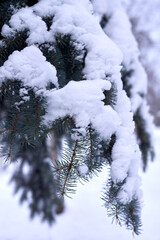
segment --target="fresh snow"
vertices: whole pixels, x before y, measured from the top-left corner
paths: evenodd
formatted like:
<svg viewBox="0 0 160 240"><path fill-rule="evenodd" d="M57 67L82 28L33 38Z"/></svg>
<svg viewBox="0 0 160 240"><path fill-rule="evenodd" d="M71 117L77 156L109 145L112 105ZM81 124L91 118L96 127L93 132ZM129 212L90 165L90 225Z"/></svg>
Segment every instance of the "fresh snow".
<svg viewBox="0 0 160 240"><path fill-rule="evenodd" d="M93 127L100 135L104 139L110 138L111 135L115 132L117 128L120 124L120 120L115 110L109 106L104 106L104 103L102 101L105 97L102 90L109 90L111 86L110 81L100 80L95 80L93 81L89 80L86 81L78 81L80 82L71 81L64 87L58 90L47 91L48 113L45 117L46 121L53 121L59 118L62 118L69 115L75 119L76 125L81 128L85 128L91 123ZM103 123L105 119L105 124Z"/></svg>
<svg viewBox="0 0 160 240"><path fill-rule="evenodd" d="M102 139L109 140L112 134L116 133L116 143L113 148L113 162L111 166L111 175L114 182L117 183L121 182L128 176L128 180L121 190L120 195L121 201L125 203L134 198L138 198L141 201L140 183L138 173L138 165L140 158L140 152L134 136L134 129L133 116L129 99L123 89L120 72L123 55L119 47L100 27L98 18L93 13L94 9L89 0L63 0L59 1L55 0L41 0L32 7L26 7L19 10L11 17L8 27L5 24L2 30L2 35L6 37L14 34L18 31L23 31L28 29L28 36L27 41L28 45L37 45L35 46L29 46L20 52L15 51L0 69L1 79L6 78L14 78L14 75L26 85L34 87L40 86L39 94L43 94L47 97L48 106L47 113L45 117L45 123L47 127L56 119L65 117L67 115L75 118L76 126L84 129L90 124L98 132ZM40 45L46 42L50 42L52 46L58 34L63 35L71 35L71 38L77 50L87 50L87 54L85 60L85 67L83 71L86 81L74 82L73 80L61 89L54 89L50 91L44 89L49 80L54 83L57 83L55 68L46 62L39 49ZM114 108L110 106L104 106L102 89L106 90L110 89L108 80L114 86L117 92L117 102ZM53 16L52 24L49 30L43 20L45 16ZM116 7L111 3L113 11ZM40 60L40 68L36 67ZM25 72L28 67L28 73Z"/></svg>
<svg viewBox="0 0 160 240"><path fill-rule="evenodd" d="M80 239L89 240L98 240L96 239L104 240L108 239L113 240L121 239L126 240L152 240L150 239L159 240L160 238L160 231L159 227L160 223L159 217L160 207L159 203L160 193L160 180L159 176L160 168L160 150L159 146L160 140L160 129L155 130L156 150L156 158L155 162L149 164L148 171L144 174L141 173L142 177L142 186L144 194L144 198L142 214L143 229L141 236L133 236L131 231L117 225L115 223L111 224L111 219L107 217L107 213L100 198L100 194L102 193L102 185L107 178L106 169L97 177L93 178L90 182L83 185L79 184L77 192L73 199L65 198L66 208L64 214L58 216L55 224L51 227L44 223L42 223L38 217L30 221L27 204L19 205L18 201L19 197L19 194L13 196L13 184L8 185L13 169L12 165L7 169L0 172L1 174L0 189L1 193L0 200L0 239L3 240L48 240L82 240Z"/></svg>
<svg viewBox="0 0 160 240"><path fill-rule="evenodd" d="M159 80L160 72L160 60L159 56L160 48L160 27L159 29L160 21L160 17L158 9L160 8L160 0L148 0L147 5L145 0L127 0L127 13L129 17L133 24L133 32L139 44L141 55L140 57L141 61L145 67L149 79L148 84L149 92L148 99L150 103L151 107L151 112L155 114L156 122L159 118L159 107L158 109L160 98L159 94L160 88Z"/></svg>
<svg viewBox="0 0 160 240"><path fill-rule="evenodd" d="M123 54L123 64L127 70L133 70L132 76L128 78L128 85L131 86L131 108L134 114L139 110L145 120L146 130L151 137L151 143L153 149L153 141L152 137L153 125L153 120L149 113L149 108L144 98L147 92L147 77L143 67L140 61L140 54L138 48L137 43L134 36L132 32L132 27L123 4L120 0L105 1L93 0L93 7L95 15L99 18L99 22L104 14L109 18L108 22L104 28L104 32L114 41L121 50ZM118 138L116 143L113 149L113 158L114 160L111 167L111 174L112 178L115 182L119 181L123 181L128 174L129 176L127 182L123 188L123 190L120 194L120 199L125 202L131 199L135 192L140 198L141 193L136 186L140 186L140 180L137 174L138 164L138 159L140 158L138 148L136 151L136 146L134 142L134 139L130 138L131 132L132 127L126 127L126 123L132 123L129 119L129 114L126 115L122 110L126 111L127 107L123 108L124 103L122 103L123 99L123 93L120 91L118 91L119 94L116 109L119 114L123 120L122 125L117 132ZM102 1L104 4L102 9ZM127 146L127 150L126 152L125 146Z"/></svg>
<svg viewBox="0 0 160 240"><path fill-rule="evenodd" d="M93 8L96 15L100 18L104 14L110 19L104 28L104 32L114 41L123 53L123 64L127 71L132 71L132 75L127 79L128 83L127 82L128 86L131 86L130 92L131 108L133 113L136 113L139 109L142 114L145 120L146 128L145 128L149 135L150 135L152 147L153 149L153 141L152 137L153 127L153 120L149 112L149 108L145 99L147 92L147 75L142 64L140 60L140 54L137 42L133 34L132 30L132 26L128 16L122 0L114 0L110 1L104 0L107 4L103 4L103 10L102 7L102 2L98 0L93 0ZM132 9L132 6L129 7Z"/></svg>
<svg viewBox="0 0 160 240"><path fill-rule="evenodd" d="M4 80L7 79L12 79L13 81L17 80L21 81L23 78L23 82L24 86L33 87L31 88L40 89L46 89L47 85L52 82L55 86L58 86L58 82L56 74L56 70L54 66L48 62L46 60L41 51L35 46L30 46L25 48L21 51L15 51L10 55L8 59L0 69L0 86Z"/></svg>
<svg viewBox="0 0 160 240"><path fill-rule="evenodd" d="M81 165L78 167L78 170L81 176L84 176L88 171L89 170L87 165L85 164Z"/></svg>

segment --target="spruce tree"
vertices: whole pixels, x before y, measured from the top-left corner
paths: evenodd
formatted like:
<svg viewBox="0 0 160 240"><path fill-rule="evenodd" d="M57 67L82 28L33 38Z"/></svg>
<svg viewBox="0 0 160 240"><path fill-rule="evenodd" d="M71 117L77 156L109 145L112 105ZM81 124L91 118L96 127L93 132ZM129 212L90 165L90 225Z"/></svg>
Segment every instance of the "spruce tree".
<svg viewBox="0 0 160 240"><path fill-rule="evenodd" d="M125 56L127 50L122 48L120 42L115 40L116 31L114 27L118 29L121 25L120 19L113 20L117 10L112 4L111 12L107 15L107 9L102 8L103 2L109 5L109 1L102 1L101 9L106 10L100 12L95 6L100 6L100 1L76 0L41 0L37 1L5 0L0 3L1 16L0 23L1 28L0 55L0 125L1 143L3 147L3 153L9 161L20 161L19 167L14 173L12 178L15 182L17 192L20 188L22 192L21 201L28 200L32 215L39 214L51 224L60 205L63 205L63 198L75 192L78 180L87 181L95 174L101 171L104 165L108 165L110 169L110 176L104 190L103 199L109 215L119 223L139 234L141 226L140 214L141 210L141 199L140 180L138 174L139 161L141 157L134 133L135 121L141 150L145 162L151 152L150 133L146 131L143 112L147 109L144 92L139 92L134 86L134 74L139 66L137 56L133 59L136 63L132 64L132 59L122 62L122 56ZM48 144L48 138L50 134L54 140L54 148L57 153L52 165L51 153L52 143ZM112 33L105 29L110 20L113 28ZM137 95L140 99L137 106L133 107ZM98 21L96 14L100 16ZM131 98L132 108L130 102L129 97Z"/></svg>

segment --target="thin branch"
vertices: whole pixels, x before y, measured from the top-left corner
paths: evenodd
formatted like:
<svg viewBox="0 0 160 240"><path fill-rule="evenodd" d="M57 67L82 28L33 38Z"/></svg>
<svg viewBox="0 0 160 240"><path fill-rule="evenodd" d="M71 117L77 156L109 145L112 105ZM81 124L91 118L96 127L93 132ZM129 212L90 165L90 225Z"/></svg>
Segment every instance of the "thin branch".
<svg viewBox="0 0 160 240"><path fill-rule="evenodd" d="M119 219L118 213L118 209L116 205L116 219L118 222L120 226L121 224L121 223Z"/></svg>
<svg viewBox="0 0 160 240"><path fill-rule="evenodd" d="M11 40L6 44L8 46L13 42L22 36L20 35Z"/></svg>
<svg viewBox="0 0 160 240"><path fill-rule="evenodd" d="M10 130L12 129L10 128L0 131L0 135L1 134Z"/></svg>
<svg viewBox="0 0 160 240"><path fill-rule="evenodd" d="M129 210L132 224L133 228L133 231L136 232L136 227L134 223L133 216L133 208L129 208L131 209Z"/></svg>
<svg viewBox="0 0 160 240"><path fill-rule="evenodd" d="M64 195L65 193L66 184L71 170L73 165L73 161L76 153L76 149L78 144L78 140L75 141L75 146L74 147L72 156L71 161L69 165L67 174L65 180L64 185L62 191L62 193L60 194Z"/></svg>
<svg viewBox="0 0 160 240"><path fill-rule="evenodd" d="M57 123L57 124L47 131L48 132L52 131L53 130L64 122L68 119L70 118L68 117L65 118L61 121Z"/></svg>
<svg viewBox="0 0 160 240"><path fill-rule="evenodd" d="M16 132L23 138L24 138L25 141L29 144L30 144L29 140L20 132L17 130L14 131Z"/></svg>
<svg viewBox="0 0 160 240"><path fill-rule="evenodd" d="M69 166L64 166L60 168L57 168L55 171L57 172L62 170L68 167Z"/></svg>
<svg viewBox="0 0 160 240"><path fill-rule="evenodd" d="M0 53L7 47L11 45L11 43L12 43L16 40L22 36L23 35L19 35L17 36L13 39L11 40L7 43L6 44L4 47L3 46L1 50Z"/></svg>

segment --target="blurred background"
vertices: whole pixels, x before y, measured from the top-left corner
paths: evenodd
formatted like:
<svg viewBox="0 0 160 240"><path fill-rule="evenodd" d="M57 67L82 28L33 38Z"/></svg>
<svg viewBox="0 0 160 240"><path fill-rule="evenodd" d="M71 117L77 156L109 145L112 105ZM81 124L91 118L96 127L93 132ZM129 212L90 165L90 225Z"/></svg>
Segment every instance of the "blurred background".
<svg viewBox="0 0 160 240"><path fill-rule="evenodd" d="M141 55L140 56L141 61L146 71L148 78L148 101L150 106L150 110L154 118L154 121L157 126L160 126L160 68L160 23L160 1L158 0L151 1L151 0L147 1L147 5L145 0L138 0L132 1L128 0L130 1L126 1L128 5L128 9L132 25L132 29L138 43Z"/></svg>

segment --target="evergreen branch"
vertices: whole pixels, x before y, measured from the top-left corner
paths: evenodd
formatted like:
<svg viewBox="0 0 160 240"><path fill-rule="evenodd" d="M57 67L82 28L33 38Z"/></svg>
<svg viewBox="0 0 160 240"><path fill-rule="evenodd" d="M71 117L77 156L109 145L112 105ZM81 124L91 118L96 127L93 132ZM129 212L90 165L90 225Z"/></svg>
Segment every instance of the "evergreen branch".
<svg viewBox="0 0 160 240"><path fill-rule="evenodd" d="M65 194L65 190L68 178L73 165L73 161L76 153L76 149L78 144L78 140L76 140L75 145L74 147L72 156L71 161L69 165L67 174L65 180L64 185L62 191L62 193L60 194L64 195Z"/></svg>
<svg viewBox="0 0 160 240"><path fill-rule="evenodd" d="M58 168L54 171L58 172L68 167L69 166L64 166L60 168Z"/></svg>
<svg viewBox="0 0 160 240"><path fill-rule="evenodd" d="M0 88L1 92L3 92L11 86L15 84L15 80L14 82L12 82L5 86Z"/></svg>
<svg viewBox="0 0 160 240"><path fill-rule="evenodd" d="M20 132L17 130L14 131L16 132L29 144L30 144L29 140Z"/></svg>
<svg viewBox="0 0 160 240"><path fill-rule="evenodd" d="M78 177L79 176L79 181L81 182L82 186L83 184L80 180L85 180L83 181L87 180L87 179L82 178L82 176L79 171L76 167L73 167L77 173Z"/></svg>
<svg viewBox="0 0 160 240"><path fill-rule="evenodd" d="M47 131L47 133L48 133L56 128L68 119L70 118L68 117L65 118L59 122Z"/></svg>
<svg viewBox="0 0 160 240"><path fill-rule="evenodd" d="M4 41L4 45L0 48L0 65L1 67L8 58L15 50L19 50L19 51L23 49L27 46L26 42L27 36L27 30L22 31L24 32L18 33L18 35L13 37L12 39L7 42L8 41Z"/></svg>
<svg viewBox="0 0 160 240"><path fill-rule="evenodd" d="M134 233L138 235L140 232L141 223L140 216L140 205L138 199L132 199L129 203L125 204L120 202L117 196L122 187L125 182L125 181L122 182L115 185L112 181L113 180L109 180L108 183L107 192L102 199L105 201L105 206L107 209L108 215L109 217L113 217L113 221L116 220L116 222L121 226L122 224L120 223L124 223L126 225L127 229L133 230L133 234Z"/></svg>
<svg viewBox="0 0 160 240"><path fill-rule="evenodd" d="M4 134L3 133L8 131L12 129L11 128L7 128L7 129L0 131L0 134Z"/></svg>
<svg viewBox="0 0 160 240"><path fill-rule="evenodd" d="M14 41L21 37L21 35L17 36L13 39L9 41L6 45L7 47L11 45ZM2 50L3 50L3 49L2 48Z"/></svg>
<svg viewBox="0 0 160 240"><path fill-rule="evenodd" d="M64 166L60 168L58 168L54 171L58 172L68 167L69 166ZM76 171L79 177L81 177L80 173L76 167L72 166Z"/></svg>
<svg viewBox="0 0 160 240"><path fill-rule="evenodd" d="M119 218L118 211L118 207L116 205L116 219L119 225L121 226L121 222Z"/></svg>
<svg viewBox="0 0 160 240"><path fill-rule="evenodd" d="M22 35L19 35L17 36L11 40L7 43L6 44L3 48L2 46L2 50L1 48L0 53L1 54L5 48L10 46L15 40L19 39Z"/></svg>
<svg viewBox="0 0 160 240"><path fill-rule="evenodd" d="M129 210L131 222L133 227L133 232L137 233L136 232L136 229L137 231L133 218L133 209L132 206Z"/></svg>

